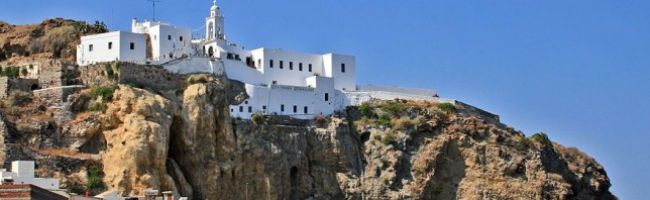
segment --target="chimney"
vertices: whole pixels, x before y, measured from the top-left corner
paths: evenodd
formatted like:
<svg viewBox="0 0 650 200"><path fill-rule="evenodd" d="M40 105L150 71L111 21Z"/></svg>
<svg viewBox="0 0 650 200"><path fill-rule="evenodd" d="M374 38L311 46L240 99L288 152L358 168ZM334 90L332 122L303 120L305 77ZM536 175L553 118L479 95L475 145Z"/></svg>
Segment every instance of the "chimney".
<svg viewBox="0 0 650 200"><path fill-rule="evenodd" d="M163 199L166 200L174 200L173 196L173 192L171 191L165 191L161 193L163 194Z"/></svg>

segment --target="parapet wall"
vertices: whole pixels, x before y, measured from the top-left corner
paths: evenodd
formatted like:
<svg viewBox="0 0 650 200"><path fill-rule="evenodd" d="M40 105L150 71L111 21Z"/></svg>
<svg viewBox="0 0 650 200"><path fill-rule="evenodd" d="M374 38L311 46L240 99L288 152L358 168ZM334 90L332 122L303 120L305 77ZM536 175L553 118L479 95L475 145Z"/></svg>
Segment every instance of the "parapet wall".
<svg viewBox="0 0 650 200"><path fill-rule="evenodd" d="M181 76L170 72L164 69L163 67L154 65L144 65L122 62L118 64L112 63L101 63L93 65L83 66L79 66L79 75L82 83L88 87L97 86L105 86L118 84L131 84L137 87L158 90L172 90L180 88L183 83Z"/></svg>
<svg viewBox="0 0 650 200"><path fill-rule="evenodd" d="M138 87L144 88L148 88L156 90L172 90L176 89L181 88L183 82L182 78L178 75L171 73L160 66L142 65L133 64L127 63L123 63L120 68L119 73L119 84L133 84Z"/></svg>

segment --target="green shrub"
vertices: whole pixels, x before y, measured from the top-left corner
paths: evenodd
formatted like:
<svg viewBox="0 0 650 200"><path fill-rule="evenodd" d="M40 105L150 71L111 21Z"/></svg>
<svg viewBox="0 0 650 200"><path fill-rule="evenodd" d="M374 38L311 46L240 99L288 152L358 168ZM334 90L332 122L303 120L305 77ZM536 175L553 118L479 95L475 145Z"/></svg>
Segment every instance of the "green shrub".
<svg viewBox="0 0 650 200"><path fill-rule="evenodd" d="M445 102L446 103L442 103L438 104L438 108L443 111L445 112L452 113L450 112L455 112L456 110L456 109L455 105L451 103Z"/></svg>
<svg viewBox="0 0 650 200"><path fill-rule="evenodd" d="M1 75L4 76L11 78L15 78L19 77L20 73L20 69L19 67L9 66L3 70Z"/></svg>
<svg viewBox="0 0 650 200"><path fill-rule="evenodd" d="M21 73L23 76L27 76L28 72L26 68L22 68Z"/></svg>
<svg viewBox="0 0 650 200"><path fill-rule="evenodd" d="M547 145L551 144L551 142L547 135L548 134L546 134L542 132L538 132L540 133L536 133L531 136L531 140L542 144Z"/></svg>
<svg viewBox="0 0 650 200"><path fill-rule="evenodd" d="M366 102L364 102L359 106L359 110L362 116L367 118L371 118L375 117L375 114L372 107Z"/></svg>
<svg viewBox="0 0 650 200"><path fill-rule="evenodd" d="M388 115L381 115L377 121L377 125L381 126L390 127L391 127L390 118Z"/></svg>
<svg viewBox="0 0 650 200"><path fill-rule="evenodd" d="M528 149L533 145L531 140L529 138L525 137L521 137L518 142L518 145L519 149L524 150Z"/></svg>
<svg viewBox="0 0 650 200"><path fill-rule="evenodd" d="M87 190L91 191L92 193L96 193L104 189L105 185L102 179L103 173L101 168L97 166L90 166L87 171L87 180L85 184Z"/></svg>
<svg viewBox="0 0 650 200"><path fill-rule="evenodd" d="M85 189L83 185L77 182L70 182L67 187L67 191L68 193L79 194L83 194Z"/></svg>
<svg viewBox="0 0 650 200"><path fill-rule="evenodd" d="M91 92L90 93L92 98L95 99L99 97L102 97L102 100L112 100L115 90L119 88L116 86L96 86L91 88Z"/></svg>
<svg viewBox="0 0 650 200"><path fill-rule="evenodd" d="M398 116L402 114L406 109L406 105L402 103L398 102L391 102L393 101L385 103L381 107L381 109L389 115L392 116Z"/></svg>
<svg viewBox="0 0 650 200"><path fill-rule="evenodd" d="M263 123L264 119L264 117L261 113L255 112L257 113L253 113L251 118L253 122L253 123L258 124L258 125Z"/></svg>

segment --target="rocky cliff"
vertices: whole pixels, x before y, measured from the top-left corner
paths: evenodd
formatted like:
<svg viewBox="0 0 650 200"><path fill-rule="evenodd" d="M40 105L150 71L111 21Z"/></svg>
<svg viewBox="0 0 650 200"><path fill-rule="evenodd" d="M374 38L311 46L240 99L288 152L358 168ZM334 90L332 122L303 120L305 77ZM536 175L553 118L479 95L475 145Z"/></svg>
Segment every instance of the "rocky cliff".
<svg viewBox="0 0 650 200"><path fill-rule="evenodd" d="M230 119L228 105L240 103L247 98L241 83L205 74L175 75L168 80L181 80L177 87L136 87L142 84L91 83L79 77L89 88L74 93L61 103L53 106L50 100L24 93L13 93L0 104L0 161L6 168L11 160L36 160L39 176L58 177L69 192L99 192L113 190L125 195L142 195L145 189L170 190L193 199L617 199L609 191L610 183L605 171L594 159L574 148L568 148L552 142L542 132L529 137L501 123L495 116L480 112L468 105L398 100L370 102L358 107L351 107L332 116L318 117L312 120L298 120L275 116L257 118L253 120ZM0 32L13 32L17 27L0 24ZM100 168L100 177L91 171ZM95 73L103 76L102 69ZM20 62L14 59L6 62Z"/></svg>

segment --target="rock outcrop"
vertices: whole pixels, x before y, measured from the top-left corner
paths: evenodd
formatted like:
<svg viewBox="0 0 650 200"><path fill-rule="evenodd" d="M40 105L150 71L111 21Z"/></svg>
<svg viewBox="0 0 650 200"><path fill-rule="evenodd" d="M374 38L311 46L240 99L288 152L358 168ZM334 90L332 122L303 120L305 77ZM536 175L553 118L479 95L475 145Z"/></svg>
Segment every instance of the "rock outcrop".
<svg viewBox="0 0 650 200"><path fill-rule="evenodd" d="M144 90L122 86L115 93L113 100L105 112L102 120L105 127L103 134L107 146L102 158L102 163L104 167L105 181L109 187L127 194L143 195L142 191L148 188L174 189L173 179L167 173L166 164L171 134L169 128L172 124L175 107L170 101L158 95L154 95Z"/></svg>
<svg viewBox="0 0 650 200"><path fill-rule="evenodd" d="M49 100L44 97L24 95L0 103L0 161L6 168L11 160L36 160L38 175L58 177L69 192L112 190L125 195L142 195L145 189L169 190L192 199L617 199L608 189L611 185L604 169L594 159L574 148L567 148L552 142L542 133L529 137L499 122L498 116L483 112L468 105L410 101L378 101L347 109L333 116L317 117L313 120L298 120L277 116L266 116L261 120L254 121L229 118L229 105L236 105L247 99L243 83L205 74L179 75L162 71L160 67L123 65L132 76L128 78L94 77L109 74L104 67L119 68L105 63L84 68L93 72L80 75L74 70L58 70L53 85L62 85L65 80L77 80L90 88L69 95L66 102ZM75 41L64 39L64 49L54 45L47 37L70 31L77 35L103 31L101 24L94 25L60 19L46 21L38 25L14 26L0 21L0 64L21 65L21 58L44 58L46 62L56 56L71 62L74 55L68 50ZM102 167L102 177L89 177L91 167ZM148 85L137 75L141 66L149 80L157 80ZM45 42L49 47L45 49L27 45L36 42ZM92 179L100 178L106 185L84 184Z"/></svg>

